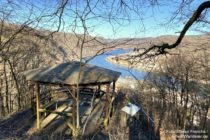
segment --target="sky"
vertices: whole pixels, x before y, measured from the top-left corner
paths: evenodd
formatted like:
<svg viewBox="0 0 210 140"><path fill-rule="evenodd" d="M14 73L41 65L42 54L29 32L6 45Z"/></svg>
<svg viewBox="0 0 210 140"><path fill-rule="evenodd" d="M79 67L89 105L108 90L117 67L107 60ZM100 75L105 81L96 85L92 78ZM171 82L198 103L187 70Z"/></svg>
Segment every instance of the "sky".
<svg viewBox="0 0 210 140"><path fill-rule="evenodd" d="M174 14L173 14L177 9L179 7L179 3L175 4L174 3L166 2L165 4L161 4L157 6L143 9L144 11L142 18L143 18L143 21L140 19L135 15L134 14L131 18L136 19L131 21L128 25L120 27L116 36L125 38L128 37L155 37L163 35L178 35L178 32L180 32L184 26L188 18L185 17L181 20L176 19L172 22L168 24L167 24L170 20ZM104 35L108 36L113 34L109 24L105 24L101 26L100 25L99 30L104 33ZM190 6L191 10L193 10L187 13L186 13L189 18L192 14L193 13L191 12L195 10L202 1L198 0L190 4L193 6ZM201 32L197 32L195 27L198 27L193 25L187 33L187 35L196 35L201 34ZM187 6L186 9L189 8Z"/></svg>
<svg viewBox="0 0 210 140"><path fill-rule="evenodd" d="M191 4L186 3L191 0L186 0L185 8L180 9L181 14L178 14L176 18L172 22L168 23L174 15L173 13L180 7L180 0L159 0L158 3L154 3L153 6L146 0L132 1L134 0L125 0L127 7L120 5L117 0L112 4L113 0L109 0L102 2L100 1L98 5L97 0L90 0L90 6L92 10L89 14L88 11L83 9L87 8L85 0L78 0L78 3L74 2L77 0L69 0L69 2L66 6L63 12L62 17L62 25L59 31L66 32L72 32L73 30L80 34L84 33L84 28L79 26L82 26L82 20L78 16L78 15L86 19L85 22L88 30L88 34L95 36L100 36L106 38L132 38L155 37L163 35L178 35L181 30L192 13L198 6L204 0L194 0ZM54 0L17 0L11 1L15 4L8 4L8 0L0 0L0 5L2 10L10 11L10 16L8 16L8 22L16 23L20 24L28 20L33 20L39 17L44 15L44 17L38 21L30 25L31 26L40 29L55 30L58 28L59 18L59 10L57 15L51 16L61 4L60 1ZM201 33L194 30L198 26L194 26L186 33L189 35L196 35ZM115 19L110 19L106 17L112 15ZM0 12L0 18L3 18L3 16ZM75 30L75 24L77 24L77 28ZM181 20L178 19L181 17ZM85 17L85 13L87 16ZM206 27L199 27L202 28Z"/></svg>

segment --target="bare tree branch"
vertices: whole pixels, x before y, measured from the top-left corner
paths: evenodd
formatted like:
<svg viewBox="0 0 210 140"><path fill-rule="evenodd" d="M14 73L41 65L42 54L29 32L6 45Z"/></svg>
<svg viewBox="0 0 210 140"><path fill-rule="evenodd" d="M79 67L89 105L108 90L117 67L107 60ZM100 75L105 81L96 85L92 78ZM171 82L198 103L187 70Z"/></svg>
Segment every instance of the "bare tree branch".
<svg viewBox="0 0 210 140"><path fill-rule="evenodd" d="M174 44L169 45L168 43L160 45L154 45L148 49L146 49L143 53L133 56L136 57L141 57L145 55L154 50L156 50L156 53L150 55L153 56L162 54L166 54L167 53L166 49L171 49L175 48L180 44L186 33L192 25L193 23L197 21L202 12L206 9L210 8L210 1L206 1L201 4L200 5L197 9L192 16L185 25L180 34L178 38Z"/></svg>

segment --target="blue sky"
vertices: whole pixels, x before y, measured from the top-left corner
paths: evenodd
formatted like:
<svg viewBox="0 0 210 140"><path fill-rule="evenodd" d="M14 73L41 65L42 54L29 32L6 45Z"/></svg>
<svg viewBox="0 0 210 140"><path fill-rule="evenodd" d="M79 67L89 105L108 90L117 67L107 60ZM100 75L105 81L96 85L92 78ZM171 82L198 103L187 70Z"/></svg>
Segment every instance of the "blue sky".
<svg viewBox="0 0 210 140"><path fill-rule="evenodd" d="M97 15L90 14L87 17L86 24L88 28L88 33L93 36L99 36L107 38L116 38L139 37L154 37L162 35L179 35L175 32L180 32L186 22L187 18L180 20L174 20L170 24L166 24L170 19L174 15L171 13L175 12L180 5L180 0L163 0L159 1L158 6L151 7L149 3L145 0L139 0L133 4L128 2L128 6L133 7L138 10L138 14L132 10L128 9L122 11L118 10L119 3L115 3L111 4L112 0L106 0L105 4L101 3L96 6L92 11ZM47 15L53 13L60 3L55 0L14 0L14 7L8 6L6 0L1 0L0 6L6 9L12 10L12 16L8 20L8 21L21 24L23 22L28 20L30 14L30 20L40 16L41 15ZM76 6L75 0L69 0L69 4L65 8L62 18L62 23L66 23L61 26L61 32L72 32L73 26L76 22L80 27L81 23L81 20L77 18L75 21L76 16L74 11L77 6L79 16L84 11L85 5L84 0L77 0L79 1ZM58 16L47 16L46 18L42 18L39 22L38 27L36 23L30 26L43 29L53 30L57 29L59 20ZM202 1L198 0L194 0L191 4L182 9L184 12L184 16L189 17ZM106 17L110 13L116 16L120 20L112 20L110 23ZM189 35L199 34L201 32L196 32L193 27L186 33ZM79 27L76 30L77 33L83 33L83 28ZM90 4L93 7L97 0L92 0ZM103 17L91 18L97 16L95 15L105 16ZM131 20L121 20L121 18L128 18ZM114 9L111 12L111 7ZM138 7L134 5L139 5ZM180 17L181 14L177 16ZM129 15L129 17L126 16Z"/></svg>
<svg viewBox="0 0 210 140"><path fill-rule="evenodd" d="M187 20L188 19L185 19L178 21L175 18L174 22L167 24L166 25L173 15L173 12L176 11L179 5L179 2L176 4L172 2L162 2L166 4L162 5L160 4L159 6L151 7L143 9L144 13L143 20L142 22L140 18L138 21L138 16L134 15L130 18L134 18L136 20L132 20L127 26L123 26L119 29L117 34L114 37L155 37L163 35L178 35L177 31L178 32L180 32L184 26ZM99 30L102 32L107 36L111 35L113 34L109 24L99 26ZM192 3L190 7L192 11L191 11L188 13L190 17L191 16L193 11L195 10L202 1L198 0ZM187 33L189 35L193 35L202 34L194 29L197 27L194 24ZM187 7L185 8L190 8L188 7ZM105 26L106 28L103 27Z"/></svg>

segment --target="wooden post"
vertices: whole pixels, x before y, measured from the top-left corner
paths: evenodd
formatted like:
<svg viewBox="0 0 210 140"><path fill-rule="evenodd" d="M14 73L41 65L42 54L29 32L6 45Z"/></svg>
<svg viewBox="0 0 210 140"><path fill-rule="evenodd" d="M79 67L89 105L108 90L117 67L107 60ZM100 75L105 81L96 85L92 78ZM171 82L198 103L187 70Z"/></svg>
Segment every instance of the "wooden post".
<svg viewBox="0 0 210 140"><path fill-rule="evenodd" d="M72 119L73 129L75 129L71 131L73 131L73 136L75 132L74 132L76 129L76 120L77 114L76 116L77 112L77 102L76 97L77 93L76 95L77 90L76 92L76 87L72 87L72 94L74 97L73 96L72 107Z"/></svg>
<svg viewBox="0 0 210 140"><path fill-rule="evenodd" d="M99 83L98 87L98 91L102 90L101 89L101 85Z"/></svg>
<svg viewBox="0 0 210 140"><path fill-rule="evenodd" d="M40 108L40 87L39 83L36 83L36 91L37 89L36 94L36 105L37 119L37 129L40 129L40 122L41 124L40 119L41 114L39 110Z"/></svg>
<svg viewBox="0 0 210 140"><path fill-rule="evenodd" d="M115 82L117 81L113 81L113 85L112 89L113 87L112 92L112 100L114 100L116 96L115 91ZM115 111L114 105L112 104L111 108L111 112L114 113Z"/></svg>
<svg viewBox="0 0 210 140"><path fill-rule="evenodd" d="M109 119L108 121L109 118L109 110L110 98L110 94L109 96L110 92L109 94L110 90L110 84L107 84L106 87L106 96L105 109L105 113L104 124L105 128L108 124Z"/></svg>
<svg viewBox="0 0 210 140"><path fill-rule="evenodd" d="M117 81L113 81L113 89L112 90L114 94L115 91L115 82Z"/></svg>

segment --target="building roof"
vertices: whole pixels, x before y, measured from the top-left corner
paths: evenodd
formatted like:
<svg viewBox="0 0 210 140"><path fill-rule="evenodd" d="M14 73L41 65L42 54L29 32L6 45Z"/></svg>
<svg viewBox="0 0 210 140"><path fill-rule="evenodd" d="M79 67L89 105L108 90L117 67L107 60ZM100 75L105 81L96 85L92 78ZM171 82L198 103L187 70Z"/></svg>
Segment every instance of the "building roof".
<svg viewBox="0 0 210 140"><path fill-rule="evenodd" d="M59 84L76 85L78 80L78 76L79 72L80 62L74 61L73 62L69 62L60 64L55 66L40 68L24 71L23 74L26 78L26 80L27 80L44 83ZM117 80L121 74L120 72L114 71L100 67L89 64L86 64L82 63L83 67L82 68L81 77L79 83L81 85L95 84L106 83L110 83Z"/></svg>

